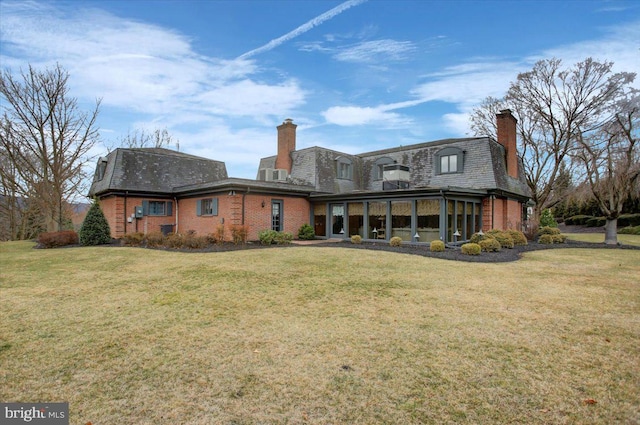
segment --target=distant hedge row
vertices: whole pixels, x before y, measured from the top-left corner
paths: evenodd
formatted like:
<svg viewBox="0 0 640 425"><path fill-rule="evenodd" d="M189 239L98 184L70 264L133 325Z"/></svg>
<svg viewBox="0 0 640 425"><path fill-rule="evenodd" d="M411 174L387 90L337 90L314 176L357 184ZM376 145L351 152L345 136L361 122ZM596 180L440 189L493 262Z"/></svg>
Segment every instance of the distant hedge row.
<svg viewBox="0 0 640 425"><path fill-rule="evenodd" d="M586 215L575 215L564 220L565 225L582 225L590 227L601 227L605 225L606 221L606 217L597 217ZM640 226L640 212L635 214L622 214L617 221L617 225L619 228L632 226L630 227Z"/></svg>

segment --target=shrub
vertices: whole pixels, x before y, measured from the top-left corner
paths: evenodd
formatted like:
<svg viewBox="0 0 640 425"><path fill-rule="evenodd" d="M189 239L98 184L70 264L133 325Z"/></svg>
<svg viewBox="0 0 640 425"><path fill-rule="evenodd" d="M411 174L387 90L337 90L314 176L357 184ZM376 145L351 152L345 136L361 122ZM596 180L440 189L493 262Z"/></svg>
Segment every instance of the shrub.
<svg viewBox="0 0 640 425"><path fill-rule="evenodd" d="M635 227L640 226L640 213L635 213L637 214L623 214L618 218L617 225L620 227Z"/></svg>
<svg viewBox="0 0 640 425"><path fill-rule="evenodd" d="M542 236L543 235L557 235L561 233L559 229L558 228L548 227L543 227L539 229L537 233L538 237Z"/></svg>
<svg viewBox="0 0 640 425"><path fill-rule="evenodd" d="M470 243L474 243L478 244L480 241L488 239L493 237L492 235L484 234L486 233L481 234L477 233L475 233L471 236L470 241Z"/></svg>
<svg viewBox="0 0 640 425"><path fill-rule="evenodd" d="M128 233L123 236L121 240L124 245L129 246L138 246L142 245L145 236L143 233L139 232L134 232L136 233Z"/></svg>
<svg viewBox="0 0 640 425"><path fill-rule="evenodd" d="M618 232L619 234L623 234L640 235L640 225L638 226L633 227L631 226L625 227L619 230Z"/></svg>
<svg viewBox="0 0 640 425"><path fill-rule="evenodd" d="M514 245L519 246L523 246L528 244L528 241L524 233L520 231L511 229L506 231L511 237L513 239Z"/></svg>
<svg viewBox="0 0 640 425"><path fill-rule="evenodd" d="M54 232L49 232L41 233L38 237L38 242L41 247L48 248L60 247L61 246L75 245L79 243L79 239L78 235L75 231L69 230L64 231Z"/></svg>
<svg viewBox="0 0 640 425"><path fill-rule="evenodd" d="M362 237L359 235L352 235L351 238L351 242L354 244L361 244L362 242Z"/></svg>
<svg viewBox="0 0 640 425"><path fill-rule="evenodd" d="M493 230L491 232L490 230L490 235L494 237L500 244L502 248L506 248L511 249L514 247L514 241L513 239L508 232L505 231Z"/></svg>
<svg viewBox="0 0 640 425"><path fill-rule="evenodd" d="M156 232L151 232L147 234L146 233L145 239L147 246L152 247L154 247L163 246L165 242L165 236L159 231L154 231Z"/></svg>
<svg viewBox="0 0 640 425"><path fill-rule="evenodd" d="M79 235L79 242L85 246L107 244L111 242L111 234L109 225L105 217L98 201L94 200L82 224Z"/></svg>
<svg viewBox="0 0 640 425"><path fill-rule="evenodd" d="M197 236L193 234L187 234L183 239L183 247L190 249L200 249L205 248L208 244L208 240L206 236Z"/></svg>
<svg viewBox="0 0 640 425"><path fill-rule="evenodd" d="M539 243L544 244L552 244L554 243L553 239L553 235L549 234L543 234L539 237L538 241Z"/></svg>
<svg viewBox="0 0 640 425"><path fill-rule="evenodd" d="M264 230L259 232L258 236L259 240L262 245L271 245L271 244L275 243L275 239L278 233L277 231L272 230L268 229L270 230Z"/></svg>
<svg viewBox="0 0 640 425"><path fill-rule="evenodd" d="M545 209L542 213L540 219L540 226L545 227L556 227L559 225L558 224L554 218L551 209Z"/></svg>
<svg viewBox="0 0 640 425"><path fill-rule="evenodd" d="M275 238L274 239L275 243L279 245L290 244L293 239L293 234L289 232L276 232Z"/></svg>
<svg viewBox="0 0 640 425"><path fill-rule="evenodd" d="M444 252L445 250L445 245L443 241L439 240L432 240L430 244L430 251L435 252Z"/></svg>
<svg viewBox="0 0 640 425"><path fill-rule="evenodd" d="M479 244L473 243L466 243L461 246L461 250L462 254L469 255L479 255L481 251L481 247Z"/></svg>
<svg viewBox="0 0 640 425"><path fill-rule="evenodd" d="M601 227L605 226L606 221L606 217L592 217L586 221L586 226L589 227Z"/></svg>
<svg viewBox="0 0 640 425"><path fill-rule="evenodd" d="M315 233L314 229L311 225L307 224L303 224L300 228L298 232L298 238L302 240L311 240L315 239Z"/></svg>
<svg viewBox="0 0 640 425"><path fill-rule="evenodd" d="M220 244L224 242L225 238L225 228L224 224L218 224L218 225L214 234L216 243Z"/></svg>
<svg viewBox="0 0 640 425"><path fill-rule="evenodd" d="M480 246L482 251L489 252L497 252L501 250L501 244L496 239L492 238L488 238L479 242L479 246Z"/></svg>
<svg viewBox="0 0 640 425"><path fill-rule="evenodd" d="M402 244L402 238L397 236L395 236L391 238L389 242L390 246L397 247L401 246Z"/></svg>
<svg viewBox="0 0 640 425"><path fill-rule="evenodd" d="M575 215L565 219L565 224L568 225L585 225L588 219L592 218L592 216L588 215Z"/></svg>
<svg viewBox="0 0 640 425"><path fill-rule="evenodd" d="M181 248L185 245L185 240L188 236L176 233L174 233L167 236L166 237L163 242L164 245L170 248Z"/></svg>
<svg viewBox="0 0 640 425"><path fill-rule="evenodd" d="M246 226L240 225L232 225L231 227L231 231L232 239L233 243L237 245L241 243L243 244L246 243L248 233L248 229Z"/></svg>
<svg viewBox="0 0 640 425"><path fill-rule="evenodd" d="M551 235L552 237L553 243L556 244L565 243L567 238L565 235L559 234L555 234L557 235Z"/></svg>

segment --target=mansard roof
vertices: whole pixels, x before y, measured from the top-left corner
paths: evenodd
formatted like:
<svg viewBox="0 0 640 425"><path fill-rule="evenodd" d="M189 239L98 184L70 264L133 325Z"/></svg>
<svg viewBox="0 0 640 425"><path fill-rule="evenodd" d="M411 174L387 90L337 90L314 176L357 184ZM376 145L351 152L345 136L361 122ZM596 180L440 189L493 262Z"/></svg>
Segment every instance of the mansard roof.
<svg viewBox="0 0 640 425"><path fill-rule="evenodd" d="M228 178L224 162L208 159L163 148L118 148L104 158L100 158L89 194L91 196L107 192L116 191L171 193L174 187L223 180Z"/></svg>

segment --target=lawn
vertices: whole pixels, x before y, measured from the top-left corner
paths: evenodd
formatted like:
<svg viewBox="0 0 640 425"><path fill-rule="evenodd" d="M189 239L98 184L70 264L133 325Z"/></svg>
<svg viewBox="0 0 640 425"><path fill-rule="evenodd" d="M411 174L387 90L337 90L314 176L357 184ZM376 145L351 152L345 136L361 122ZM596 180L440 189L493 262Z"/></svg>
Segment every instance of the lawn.
<svg viewBox="0 0 640 425"><path fill-rule="evenodd" d="M585 242L598 243L604 243L605 236L603 231L599 233L564 233L568 238L572 240ZM637 235L619 234L617 236L619 244L638 246L640 246L640 236Z"/></svg>
<svg viewBox="0 0 640 425"><path fill-rule="evenodd" d="M72 424L401 424L502 424L632 424L640 421L640 250L568 249L529 252L518 262L494 264L455 262L396 253L323 247L292 247L217 253L181 253L130 248L75 248L37 251L25 243L0 243L0 401L69 401Z"/></svg>

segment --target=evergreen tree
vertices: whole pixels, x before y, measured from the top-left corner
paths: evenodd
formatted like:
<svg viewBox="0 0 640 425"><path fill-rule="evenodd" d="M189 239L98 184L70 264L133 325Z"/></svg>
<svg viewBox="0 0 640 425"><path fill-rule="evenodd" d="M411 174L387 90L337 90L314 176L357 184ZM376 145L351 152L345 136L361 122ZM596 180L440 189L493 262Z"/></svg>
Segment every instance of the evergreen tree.
<svg viewBox="0 0 640 425"><path fill-rule="evenodd" d="M93 202L84 220L80 230L79 237L80 243L85 246L94 245L107 244L111 242L111 235L109 225L97 199L93 201Z"/></svg>

